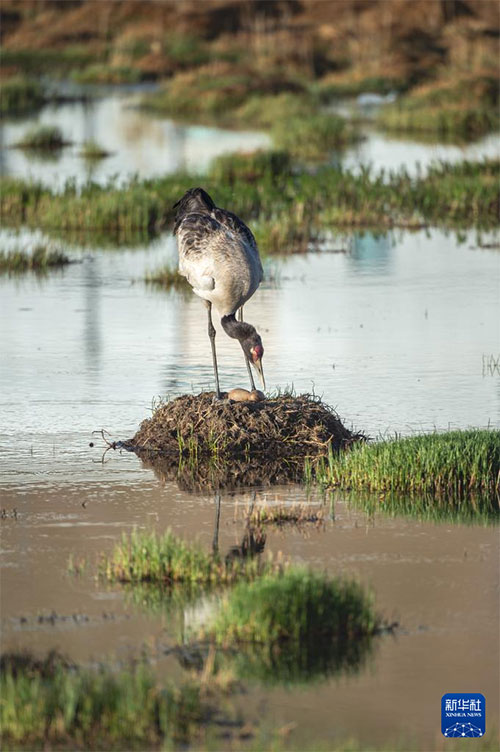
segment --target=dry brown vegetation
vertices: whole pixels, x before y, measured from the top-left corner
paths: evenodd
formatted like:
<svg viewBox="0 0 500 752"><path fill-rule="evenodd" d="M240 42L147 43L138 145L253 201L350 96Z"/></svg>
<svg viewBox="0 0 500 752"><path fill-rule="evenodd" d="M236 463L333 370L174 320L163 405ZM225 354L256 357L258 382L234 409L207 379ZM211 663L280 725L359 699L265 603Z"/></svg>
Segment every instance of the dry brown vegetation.
<svg viewBox="0 0 500 752"><path fill-rule="evenodd" d="M226 399L216 400L212 391L195 395L183 395L157 408L150 419L144 420L138 431L128 444L130 448L144 450L189 455L231 456L266 453L270 459L281 457L325 454L331 446L336 451L361 438L344 427L336 413L318 398L310 395L295 396L286 394L260 402L232 402Z"/></svg>
<svg viewBox="0 0 500 752"><path fill-rule="evenodd" d="M324 0L175 0L140 0L2 0L2 43L5 50L56 50L83 48L93 55L94 61L105 61L114 67L132 66L146 78L167 76L177 71L215 60L239 61L246 57L255 69L286 68L314 78L328 75L333 82L383 77L415 83L433 73L436 66L444 64L475 71L487 68L497 71L499 7L496 0Z"/></svg>

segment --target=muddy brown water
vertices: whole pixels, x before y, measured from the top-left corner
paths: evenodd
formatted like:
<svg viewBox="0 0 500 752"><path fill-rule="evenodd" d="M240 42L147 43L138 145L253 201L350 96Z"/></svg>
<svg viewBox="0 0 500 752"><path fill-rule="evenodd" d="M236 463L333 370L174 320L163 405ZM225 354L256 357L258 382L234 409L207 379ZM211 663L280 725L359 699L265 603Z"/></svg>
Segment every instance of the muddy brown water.
<svg viewBox="0 0 500 752"><path fill-rule="evenodd" d="M107 453L105 465L99 462L104 446L91 430L106 428L115 440L131 437L157 397L212 388L211 360L203 309L196 297L157 291L141 283L145 272L175 258L175 242L168 233L147 247L115 250L67 248L82 262L45 277L0 278L0 529L2 548L1 616L2 649L28 648L41 652L55 646L79 662L136 657L145 644L163 671L179 674L179 662L165 653L179 638L179 620L139 607L124 590L95 580L96 558L135 526L167 528L211 548L216 507L212 495L188 492L127 453ZM363 232L329 238L320 252L267 263L268 278L244 311L263 335L265 376L271 389L293 384L298 393L313 389L337 409L345 423L373 436L466 426L500 426L499 316L500 254L487 246L499 243L494 234L465 233L460 241L452 234L433 230L377 236ZM356 575L373 590L379 612L402 625L394 634L378 638L369 661L359 672L291 688L251 683L241 705L244 718L274 727L294 724L296 744L318 738L328 744L350 737L388 749L404 738L412 749L436 750L440 745L439 720L440 697L446 692L483 692L487 701L487 730L498 727L498 611L499 605L498 528L367 516L340 497L335 500L334 517L318 528L269 530L265 550L332 573ZM222 494L220 549L240 543L244 527L242 511L254 496L273 502L323 502L297 484ZM217 328L222 388L247 386L245 366L238 347ZM33 246L38 233L1 231L1 247ZM90 562L81 578L67 575L69 555ZM186 626L202 617L205 605L193 604L178 618ZM4 161L4 171L22 174L25 167ZM75 157L60 170L79 176ZM431 160L432 148L418 145L418 154ZM219 154L224 138L216 131L214 147ZM185 154L196 154L188 137ZM134 130L126 137L135 145Z"/></svg>

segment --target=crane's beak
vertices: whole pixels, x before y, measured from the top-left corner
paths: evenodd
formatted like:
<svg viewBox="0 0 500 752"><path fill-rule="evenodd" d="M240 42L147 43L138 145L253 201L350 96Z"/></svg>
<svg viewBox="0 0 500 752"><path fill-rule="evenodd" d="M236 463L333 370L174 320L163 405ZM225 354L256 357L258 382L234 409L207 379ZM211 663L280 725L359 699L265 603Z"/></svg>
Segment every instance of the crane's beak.
<svg viewBox="0 0 500 752"><path fill-rule="evenodd" d="M266 386L265 381L263 370L262 362L260 358L252 361L255 368L258 371L263 388L265 391Z"/></svg>

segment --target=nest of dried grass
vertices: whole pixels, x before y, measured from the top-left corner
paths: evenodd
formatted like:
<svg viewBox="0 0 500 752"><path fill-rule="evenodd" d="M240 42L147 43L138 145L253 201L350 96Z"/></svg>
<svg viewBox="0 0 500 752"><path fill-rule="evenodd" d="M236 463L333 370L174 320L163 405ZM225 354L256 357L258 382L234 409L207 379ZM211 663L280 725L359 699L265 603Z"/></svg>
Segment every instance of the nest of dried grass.
<svg viewBox="0 0 500 752"><path fill-rule="evenodd" d="M247 456L265 454L269 460L286 457L316 456L327 453L330 447L336 451L364 438L361 434L352 432L343 425L335 411L315 396L307 394L297 396L286 394L260 402L232 402L226 399L214 400L214 393L209 392L196 395L184 395L158 407L152 417L143 422L134 437L121 445L140 453L159 452L166 454L229 457Z"/></svg>

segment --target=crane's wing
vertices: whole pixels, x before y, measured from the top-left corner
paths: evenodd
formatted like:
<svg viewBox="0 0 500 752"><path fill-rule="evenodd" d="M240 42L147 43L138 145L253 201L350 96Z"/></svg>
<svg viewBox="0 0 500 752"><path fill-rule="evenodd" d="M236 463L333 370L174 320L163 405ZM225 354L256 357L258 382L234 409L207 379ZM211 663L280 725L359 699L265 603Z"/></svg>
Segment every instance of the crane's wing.
<svg viewBox="0 0 500 752"><path fill-rule="evenodd" d="M177 231L179 254L179 273L185 276L195 291L209 291L214 289L217 263L230 255L227 242L228 236L226 228L209 214L193 214L186 215L179 226Z"/></svg>
<svg viewBox="0 0 500 752"><path fill-rule="evenodd" d="M257 244L254 236L249 227L235 214L227 210L216 207L211 212L211 216L215 218L218 222L228 229L242 240L247 246L258 254Z"/></svg>

